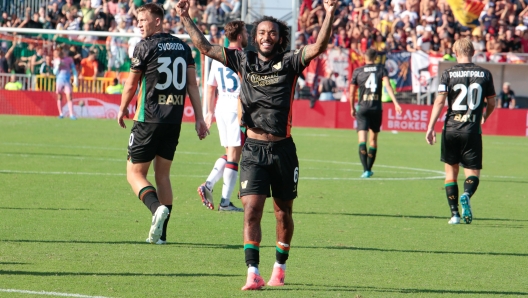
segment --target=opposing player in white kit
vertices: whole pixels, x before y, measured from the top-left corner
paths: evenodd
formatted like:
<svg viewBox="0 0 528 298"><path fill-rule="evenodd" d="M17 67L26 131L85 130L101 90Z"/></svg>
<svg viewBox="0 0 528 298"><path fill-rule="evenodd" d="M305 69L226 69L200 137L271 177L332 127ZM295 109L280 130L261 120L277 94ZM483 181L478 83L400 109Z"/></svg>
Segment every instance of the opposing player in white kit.
<svg viewBox="0 0 528 298"><path fill-rule="evenodd" d="M207 85L208 84L207 100L208 102L208 112L204 120L209 128L212 122L213 114L215 115L220 137L221 146L226 147L226 154L221 157L216 161L214 166L205 183L199 186L197 191L206 207L212 210L214 209L214 205L212 193L215 183L223 177L224 182L222 190L222 198L218 208L219 211L235 211L240 212L244 209L234 206L230 199L236 184L238 173L238 163L240 159L241 152L245 137L245 133L241 129L238 117L238 106L240 90L240 80L237 74L231 69L226 67L219 62L215 60L212 63ZM243 21L233 21L225 25L225 35L229 41L229 48L240 49L246 47L248 43L248 35L247 30ZM218 90L218 101L215 106L216 92Z"/></svg>

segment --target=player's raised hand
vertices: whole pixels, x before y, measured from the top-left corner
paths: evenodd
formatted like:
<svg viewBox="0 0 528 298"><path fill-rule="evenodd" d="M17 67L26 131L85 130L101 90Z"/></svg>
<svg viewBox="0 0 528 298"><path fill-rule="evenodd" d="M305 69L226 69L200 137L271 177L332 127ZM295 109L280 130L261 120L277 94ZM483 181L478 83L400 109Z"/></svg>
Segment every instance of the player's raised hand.
<svg viewBox="0 0 528 298"><path fill-rule="evenodd" d="M177 11L181 18L182 17L186 17L190 15L188 13L190 6L189 0L180 0L177 5Z"/></svg>
<svg viewBox="0 0 528 298"><path fill-rule="evenodd" d="M327 13L331 13L333 15L338 5L338 1L336 0L324 0L324 8Z"/></svg>
<svg viewBox="0 0 528 298"><path fill-rule="evenodd" d="M209 131L206 124L204 120L198 120L197 122L196 120L195 128L198 136L200 140L204 139L208 134L209 136Z"/></svg>
<svg viewBox="0 0 528 298"><path fill-rule="evenodd" d="M118 124L123 128L127 128L126 127L124 120L124 117L128 118L129 117L129 113L128 109L123 109L125 110L120 109L120 110L117 117Z"/></svg>
<svg viewBox="0 0 528 298"><path fill-rule="evenodd" d="M427 133L426 134L426 140L428 144L433 145L435 142L436 144L436 134L433 129L428 129Z"/></svg>

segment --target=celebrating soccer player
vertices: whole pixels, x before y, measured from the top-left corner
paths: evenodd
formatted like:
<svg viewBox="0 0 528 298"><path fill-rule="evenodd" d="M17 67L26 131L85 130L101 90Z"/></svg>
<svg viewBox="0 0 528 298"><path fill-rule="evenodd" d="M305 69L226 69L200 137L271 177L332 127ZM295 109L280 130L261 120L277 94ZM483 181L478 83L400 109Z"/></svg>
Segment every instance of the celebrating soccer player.
<svg viewBox="0 0 528 298"><path fill-rule="evenodd" d="M282 286L294 228L292 213L293 200L297 197L299 168L295 145L291 137L292 104L297 78L312 59L325 51L329 41L334 14L337 4L336 0L324 0L325 17L316 43L306 46L294 51L289 51L289 29L285 23L269 16L265 16L255 22L251 36L258 52L245 52L216 45L211 45L195 25L188 13L190 4L188 0L179 0L178 9L183 23L195 46L204 54L219 62L240 74L241 84L241 121L248 129L247 134L248 138L243 147L240 178L240 193L244 208L244 248L248 273L246 285L241 290L252 290L261 289L265 284L259 273L259 247L261 240L261 220L266 198L273 195L274 209L277 222L276 233L276 261L268 286Z"/></svg>
<svg viewBox="0 0 528 298"><path fill-rule="evenodd" d="M382 122L382 88L385 87L394 104L397 113L401 114L401 108L398 103L391 85L388 78L388 74L384 66L385 65L375 64L377 54L374 49L368 49L365 54L365 61L366 65L355 69L353 73L350 87L351 105L351 115L356 118L359 143L359 155L363 168L362 178L370 178L373 174L372 169L377 153L377 141ZM355 103L355 96L359 85L358 102L358 110L356 110ZM369 137L369 146L368 153L366 146L367 137Z"/></svg>
<svg viewBox="0 0 528 298"><path fill-rule="evenodd" d="M480 171L482 167L482 147L481 126L491 114L495 107L495 93L492 74L487 70L470 62L475 51L472 42L468 39L463 38L456 41L453 46L453 51L456 55L458 64L446 70L442 74L438 89L438 95L435 100L425 140L431 145L436 142L436 135L434 127L441 112L447 97L448 107L441 142L441 159L445 164L446 179L445 184L446 195L451 212L451 218L447 223L452 224L459 224L461 219L458 208L458 189L457 180L460 164L464 169L465 176L464 187L464 192L460 197L460 203L462 207L462 217L467 225L472 222L472 213L470 205L470 199L475 193L479 184Z"/></svg>
<svg viewBox="0 0 528 298"><path fill-rule="evenodd" d="M149 209L153 216L147 242L165 245L167 225L172 208L173 197L170 179L170 169L180 134L186 91L189 95L195 114L196 124L195 128L200 139L204 138L208 132L202 113L194 63L190 47L177 37L162 32L163 10L159 5L151 3L137 8L139 28L144 39L136 45L131 63L131 72L125 84L117 121L121 127L126 128L123 117L128 117L128 107L140 82L140 91L138 95L136 111L128 145L127 179L136 195ZM154 160L154 168L157 191L146 178L152 160Z"/></svg>

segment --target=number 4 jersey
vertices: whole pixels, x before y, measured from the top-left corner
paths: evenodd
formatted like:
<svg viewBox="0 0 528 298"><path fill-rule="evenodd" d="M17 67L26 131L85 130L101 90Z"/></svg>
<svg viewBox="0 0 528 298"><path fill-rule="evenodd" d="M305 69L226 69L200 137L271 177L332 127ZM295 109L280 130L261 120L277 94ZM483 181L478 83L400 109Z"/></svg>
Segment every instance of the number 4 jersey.
<svg viewBox="0 0 528 298"><path fill-rule="evenodd" d="M492 75L488 70L476 65L472 63L465 63L463 64L458 64L444 71L441 77L438 92L447 94L448 108L445 121L444 130L449 131L457 131L463 133L481 133L481 121L486 98L495 96L495 92Z"/></svg>
<svg viewBox="0 0 528 298"><path fill-rule="evenodd" d="M383 86L382 81L383 77L387 77L388 73L383 65L373 64L367 64L367 65L357 68L353 72L351 84L359 86L358 99L359 109L362 111L370 110L375 111L382 111L382 106L381 99Z"/></svg>
<svg viewBox="0 0 528 298"><path fill-rule="evenodd" d="M195 64L190 47L184 42L178 38L166 33L157 33L141 41L136 45L131 63L131 71L136 73L141 72L140 87L138 95L136 111L134 120L141 122L156 123L181 123L183 115L187 84L187 80L194 80L197 78L187 78L187 68L194 67Z"/></svg>

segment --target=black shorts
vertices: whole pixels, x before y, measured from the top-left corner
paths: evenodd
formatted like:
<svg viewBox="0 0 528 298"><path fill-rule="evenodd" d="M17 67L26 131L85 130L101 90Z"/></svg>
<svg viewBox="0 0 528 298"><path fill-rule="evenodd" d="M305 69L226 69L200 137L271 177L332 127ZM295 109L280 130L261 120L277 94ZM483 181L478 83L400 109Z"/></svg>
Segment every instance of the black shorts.
<svg viewBox="0 0 528 298"><path fill-rule="evenodd" d="M286 201L297 198L297 189L299 174L299 165L296 152L296 148L292 138L287 138L283 140L275 142L262 141L248 138L243 146L242 155L242 160L240 164L240 196L253 195L260 195L264 194L268 197L272 196Z"/></svg>
<svg viewBox="0 0 528 298"><path fill-rule="evenodd" d="M482 138L481 134L462 133L450 131L443 131L441 145L441 161L450 165L460 164L463 168L478 170L482 169L482 158L483 154L482 145Z"/></svg>
<svg viewBox="0 0 528 298"><path fill-rule="evenodd" d="M181 124L155 123L148 123L135 121L130 134L128 149L128 157L127 159L133 163L140 163L152 161L156 155L168 160L173 160L181 129Z"/></svg>
<svg viewBox="0 0 528 298"><path fill-rule="evenodd" d="M357 112L356 116L357 124L357 131L363 130L368 131L369 129L376 133L380 132L380 130L382 123L382 111L364 110L362 112L361 107Z"/></svg>

